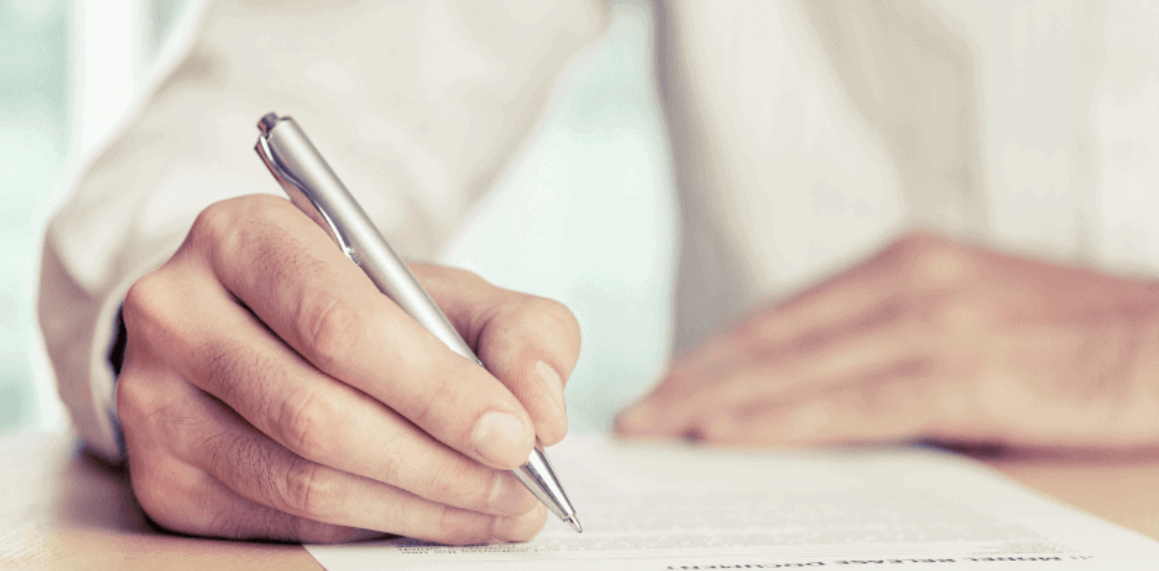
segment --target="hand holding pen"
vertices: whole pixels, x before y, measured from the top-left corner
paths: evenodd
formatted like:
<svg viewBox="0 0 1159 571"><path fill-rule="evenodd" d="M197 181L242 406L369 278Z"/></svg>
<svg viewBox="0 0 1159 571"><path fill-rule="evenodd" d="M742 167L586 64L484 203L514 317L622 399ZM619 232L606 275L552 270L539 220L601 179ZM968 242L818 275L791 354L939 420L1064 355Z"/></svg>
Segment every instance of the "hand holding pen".
<svg viewBox="0 0 1159 571"><path fill-rule="evenodd" d="M336 246L325 230L284 199L255 195L219 202L204 210L171 260L133 284L123 306L128 341L117 390L118 411L125 436L134 491L145 512L161 527L193 535L317 542L345 541L388 533L453 544L528 540L542 527L547 511L512 472L531 458L536 436L544 446L558 442L566 432L562 388L578 356L579 336L575 318L559 303L498 288L466 272L416 264L410 267L450 322L474 348L487 369L456 353L391 300Z"/></svg>
<svg viewBox="0 0 1159 571"><path fill-rule="evenodd" d="M293 120L270 113L260 120L258 126L262 134L254 148L295 205L327 232L338 247L367 274L376 287L418 323L455 353L485 367L403 262L395 253L357 202ZM583 532L578 518L543 451L537 445L531 452L527 462L512 472L553 514L579 532ZM495 429L482 420L473 430L486 432ZM478 449L479 434L472 432L472 440ZM504 430L512 424L511 419L503 419Z"/></svg>

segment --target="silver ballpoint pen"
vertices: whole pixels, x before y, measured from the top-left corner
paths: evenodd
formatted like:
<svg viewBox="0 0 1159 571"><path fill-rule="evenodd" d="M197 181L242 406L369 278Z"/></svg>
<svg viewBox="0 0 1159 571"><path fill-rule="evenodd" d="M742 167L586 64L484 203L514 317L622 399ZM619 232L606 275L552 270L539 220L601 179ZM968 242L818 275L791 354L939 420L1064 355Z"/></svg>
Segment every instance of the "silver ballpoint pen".
<svg viewBox="0 0 1159 571"><path fill-rule="evenodd" d="M349 258L363 270L377 287L409 315L459 355L483 365L379 231L292 118L269 113L260 119L258 126L261 134L254 148L295 205L323 228ZM579 521L545 454L537 444L526 464L512 472L550 511L578 532L583 531Z"/></svg>

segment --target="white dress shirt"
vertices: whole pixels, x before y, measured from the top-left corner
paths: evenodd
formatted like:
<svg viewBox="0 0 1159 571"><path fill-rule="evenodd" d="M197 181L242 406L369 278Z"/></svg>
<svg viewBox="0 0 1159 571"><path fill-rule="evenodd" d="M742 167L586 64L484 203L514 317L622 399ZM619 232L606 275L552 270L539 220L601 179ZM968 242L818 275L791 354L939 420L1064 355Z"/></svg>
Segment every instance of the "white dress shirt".
<svg viewBox="0 0 1159 571"><path fill-rule="evenodd" d="M118 307L130 284L172 255L198 211L216 200L253 192L280 192L252 150L258 117L271 110L297 118L402 255L470 267L500 285L561 299L578 313L585 349L567 392L573 427L596 430L662 371L673 349L690 346L754 305L798 290L876 250L910 227L923 227L1019 254L1143 277L1159 272L1159 7L1148 1L1083 2L1068 0L985 2L918 0L785 2L674 0L655 4L590 0L442 2L208 2L180 55L86 169L46 233L39 314L63 399L88 446L112 460L119 456L108 354Z"/></svg>

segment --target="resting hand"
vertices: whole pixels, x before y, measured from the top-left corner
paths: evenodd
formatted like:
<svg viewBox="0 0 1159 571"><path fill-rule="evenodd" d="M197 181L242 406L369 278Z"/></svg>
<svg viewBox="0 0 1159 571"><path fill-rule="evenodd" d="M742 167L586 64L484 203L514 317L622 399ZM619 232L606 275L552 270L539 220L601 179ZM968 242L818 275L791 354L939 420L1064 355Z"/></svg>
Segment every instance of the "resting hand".
<svg viewBox="0 0 1159 571"><path fill-rule="evenodd" d="M491 372L453 353L388 300L318 227L283 199L253 195L216 204L201 213L181 248L164 266L135 283L124 302L127 348L117 388L117 409L125 434L134 492L147 514L164 528L195 535L319 542L342 541L386 533L454 544L529 540L543 525L546 511L508 471L526 462L537 437L545 446L558 442L567 432L562 389L578 355L578 328L572 314L556 302L499 289L466 272L416 265L415 273Z"/></svg>
<svg viewBox="0 0 1159 571"><path fill-rule="evenodd" d="M1151 284L992 253L928 235L904 237L869 260L780 305L763 310L679 360L651 394L619 416L618 432L630 437L692 436L713 443L795 445L925 439L965 445L1003 445L1042 448L1128 448L1159 444L1159 326L1155 321L1159 290Z"/></svg>

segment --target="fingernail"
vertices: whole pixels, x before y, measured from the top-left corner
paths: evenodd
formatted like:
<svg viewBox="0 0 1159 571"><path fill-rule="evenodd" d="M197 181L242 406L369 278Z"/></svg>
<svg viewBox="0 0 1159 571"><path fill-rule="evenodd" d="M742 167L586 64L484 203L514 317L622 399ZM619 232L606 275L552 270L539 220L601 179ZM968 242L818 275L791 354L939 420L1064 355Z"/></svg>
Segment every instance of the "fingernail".
<svg viewBox="0 0 1159 571"><path fill-rule="evenodd" d="M566 408L564 400L563 387L563 382L560 376L555 369L544 362L541 361L536 363L534 370L535 375L539 381L544 387L555 408L556 415L562 417L566 420Z"/></svg>
<svg viewBox="0 0 1159 571"><path fill-rule="evenodd" d="M508 473L500 473L496 479L489 502L490 508L496 512L511 515L521 515L533 508L535 500L528 490L513 476Z"/></svg>
<svg viewBox="0 0 1159 571"><path fill-rule="evenodd" d="M531 447L531 435L525 423L513 414L495 411L485 414L475 425L471 434L471 440L475 450L479 455L496 465L502 467L514 467L524 463Z"/></svg>

